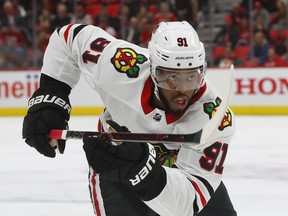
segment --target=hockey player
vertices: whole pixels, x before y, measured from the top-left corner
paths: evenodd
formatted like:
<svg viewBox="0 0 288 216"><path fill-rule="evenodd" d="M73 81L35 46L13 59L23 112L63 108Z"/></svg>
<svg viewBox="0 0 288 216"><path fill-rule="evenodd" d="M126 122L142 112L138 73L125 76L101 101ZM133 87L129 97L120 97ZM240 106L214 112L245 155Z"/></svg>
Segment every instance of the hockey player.
<svg viewBox="0 0 288 216"><path fill-rule="evenodd" d="M205 79L206 67L204 47L191 25L185 22L161 22L154 31L148 49L114 38L98 27L87 25L71 24L55 30L51 37L45 53L39 89L35 92L29 101L29 108L23 124L23 137L28 144L47 157L55 157L55 151L51 146L47 135L51 129L66 129L71 109L68 96L71 90L77 83L82 74L92 88L98 92L106 108L100 118L98 130L105 130L111 129L124 132L187 134L199 131L211 119L221 100L221 96L212 91ZM95 137L83 137L83 147L90 167L89 187L95 215L124 216L190 216L194 215L211 216L235 216L236 214L225 187L221 180L226 154L235 129L233 113L228 108L223 120L204 144L194 146L179 143L171 144L161 143L153 146L147 143L114 143ZM58 140L59 152L64 153L65 141Z"/></svg>

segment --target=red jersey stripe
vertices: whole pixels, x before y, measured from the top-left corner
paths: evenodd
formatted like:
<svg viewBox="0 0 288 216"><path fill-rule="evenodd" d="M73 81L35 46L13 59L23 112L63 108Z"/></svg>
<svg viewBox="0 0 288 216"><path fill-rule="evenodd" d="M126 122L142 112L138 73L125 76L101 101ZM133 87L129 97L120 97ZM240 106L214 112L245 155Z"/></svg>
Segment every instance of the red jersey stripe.
<svg viewBox="0 0 288 216"><path fill-rule="evenodd" d="M97 198L96 185L96 172L93 171L91 182L92 182L92 189L93 193L92 191L93 195L92 193L93 198L95 211L97 216L101 216L101 213L98 200Z"/></svg>
<svg viewBox="0 0 288 216"><path fill-rule="evenodd" d="M64 33L64 37L66 44L67 42L70 28L75 24L69 24Z"/></svg>
<svg viewBox="0 0 288 216"><path fill-rule="evenodd" d="M201 202L202 206L204 207L207 203L207 202L204 196L199 187L197 183L193 181L191 181L193 186L194 186L194 187L196 191L199 195Z"/></svg>

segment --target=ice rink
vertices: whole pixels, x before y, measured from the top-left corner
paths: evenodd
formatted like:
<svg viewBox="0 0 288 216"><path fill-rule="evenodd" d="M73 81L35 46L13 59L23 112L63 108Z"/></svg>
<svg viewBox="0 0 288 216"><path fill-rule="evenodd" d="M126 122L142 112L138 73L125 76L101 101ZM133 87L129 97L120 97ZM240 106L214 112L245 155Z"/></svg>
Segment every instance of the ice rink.
<svg viewBox="0 0 288 216"><path fill-rule="evenodd" d="M39 154L32 148L25 144L21 137L22 117L0 117L0 216L94 216L89 198L87 176L87 164L81 142L73 140L68 141L64 155L59 155L54 159L47 158ZM288 141L287 137L288 129L288 116L237 116L237 132L229 149L225 164L224 175L224 180L239 216L272 216L287 216L288 188ZM96 130L98 117L93 116L80 117L72 116L70 122L70 129Z"/></svg>

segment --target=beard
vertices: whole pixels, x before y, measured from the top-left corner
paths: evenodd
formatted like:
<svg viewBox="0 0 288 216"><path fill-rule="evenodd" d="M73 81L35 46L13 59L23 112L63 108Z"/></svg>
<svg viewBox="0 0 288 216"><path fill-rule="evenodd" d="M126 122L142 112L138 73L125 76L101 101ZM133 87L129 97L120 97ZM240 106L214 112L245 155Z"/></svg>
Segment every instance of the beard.
<svg viewBox="0 0 288 216"><path fill-rule="evenodd" d="M159 97L162 102L163 103L165 107L165 111L168 113L172 113L173 114L178 115L186 111L190 105L191 103L191 98L189 101L187 105L184 109L172 109L170 104L169 102L164 95L161 90L161 88L158 88ZM178 95L174 97L180 96Z"/></svg>

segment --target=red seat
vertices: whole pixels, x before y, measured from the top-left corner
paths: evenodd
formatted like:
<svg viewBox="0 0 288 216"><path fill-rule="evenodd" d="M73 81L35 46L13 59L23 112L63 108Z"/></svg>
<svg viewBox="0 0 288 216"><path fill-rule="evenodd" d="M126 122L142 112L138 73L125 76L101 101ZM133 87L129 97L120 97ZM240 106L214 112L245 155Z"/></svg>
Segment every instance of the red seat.
<svg viewBox="0 0 288 216"><path fill-rule="evenodd" d="M270 15L270 23L271 23L275 22L276 18L276 16L274 15Z"/></svg>
<svg viewBox="0 0 288 216"><path fill-rule="evenodd" d="M101 2L101 0L82 0L82 1L86 6L89 5L100 4Z"/></svg>
<svg viewBox="0 0 288 216"><path fill-rule="evenodd" d="M225 47L223 46L216 46L213 51L213 60L214 60L222 56L224 56L225 51Z"/></svg>
<svg viewBox="0 0 288 216"><path fill-rule="evenodd" d="M120 2L120 0L101 0L102 4L107 4L105 5L112 4L119 4Z"/></svg>
<svg viewBox="0 0 288 216"><path fill-rule="evenodd" d="M120 4L109 4L111 5L107 5L107 13L110 15L108 16L114 17L119 16L119 13L121 6Z"/></svg>
<svg viewBox="0 0 288 216"><path fill-rule="evenodd" d="M86 8L86 12L89 14L93 16L97 16L98 15L101 8L101 4L95 4L91 5L87 5Z"/></svg>
<svg viewBox="0 0 288 216"><path fill-rule="evenodd" d="M288 30L283 30L281 31L280 32L280 39L283 41L287 39L288 37Z"/></svg>
<svg viewBox="0 0 288 216"><path fill-rule="evenodd" d="M272 43L276 43L279 39L279 34L278 30L271 29L269 32L269 36Z"/></svg>
<svg viewBox="0 0 288 216"><path fill-rule="evenodd" d="M247 60L250 50L250 46L237 46L234 51L235 55L235 59L236 58L240 60L244 60L243 61Z"/></svg>
<svg viewBox="0 0 288 216"><path fill-rule="evenodd" d="M259 64L257 60L247 60L243 62L243 67L255 67L259 66Z"/></svg>

